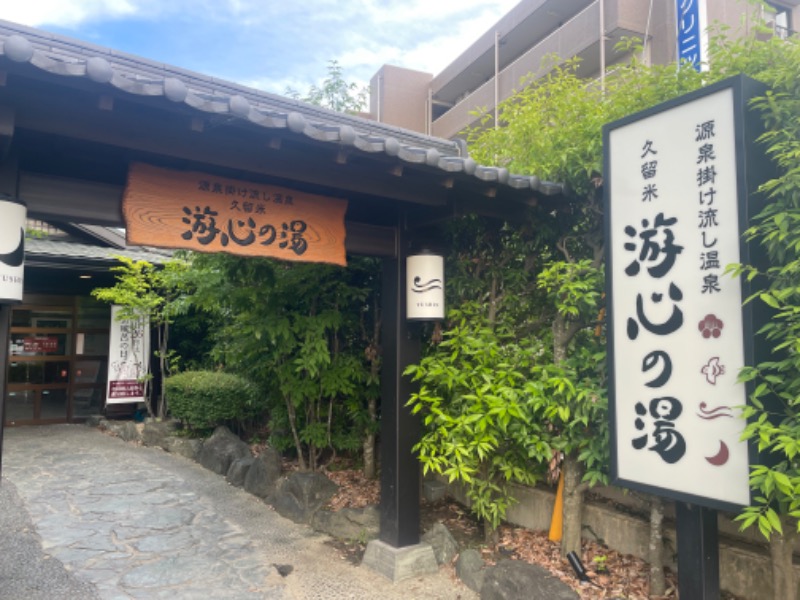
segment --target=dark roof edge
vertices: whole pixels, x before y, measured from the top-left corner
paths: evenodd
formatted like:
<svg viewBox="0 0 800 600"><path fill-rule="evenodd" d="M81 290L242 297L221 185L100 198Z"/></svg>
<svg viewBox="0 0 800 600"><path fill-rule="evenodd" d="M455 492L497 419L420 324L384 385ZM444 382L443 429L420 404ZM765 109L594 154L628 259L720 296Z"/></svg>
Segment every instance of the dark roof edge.
<svg viewBox="0 0 800 600"><path fill-rule="evenodd" d="M430 136L354 115L339 112L290 98L199 73L102 46L0 19L0 36L6 31L23 35L38 49L48 50L56 54L88 59L101 56L111 65L121 69L161 78L174 77L181 80L194 90L203 91L211 96L223 94L230 96L238 95L248 99L255 105L264 104L282 112L302 111L307 117L316 116L324 122L350 125L359 130L376 133L381 132L388 136L401 138L427 146L434 145L449 148L455 153L461 152L458 143L449 140Z"/></svg>
<svg viewBox="0 0 800 600"><path fill-rule="evenodd" d="M185 104L197 112L231 116L258 127L288 130L318 141L350 146L367 153L384 153L409 163L422 164L450 173L460 172L486 182L521 190L529 190L545 196L562 195L565 190L562 184L543 182L536 176L511 175L506 168L480 166L467 155L463 143L432 137L358 117L340 113L281 96L260 91L106 48L6 21L0 20L0 57L19 64L28 64L47 73L61 77L84 78L99 85L106 85L132 95L164 98L176 104Z"/></svg>

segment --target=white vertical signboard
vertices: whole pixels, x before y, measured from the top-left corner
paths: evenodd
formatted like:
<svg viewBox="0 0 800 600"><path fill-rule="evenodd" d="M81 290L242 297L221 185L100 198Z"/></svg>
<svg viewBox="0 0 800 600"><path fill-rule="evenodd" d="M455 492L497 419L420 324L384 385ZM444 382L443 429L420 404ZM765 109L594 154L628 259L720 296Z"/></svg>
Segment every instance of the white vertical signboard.
<svg viewBox="0 0 800 600"><path fill-rule="evenodd" d="M149 320L145 317L119 320L120 306L112 306L111 315L107 398L107 404L145 402L145 387L144 382L149 370L150 340Z"/></svg>
<svg viewBox="0 0 800 600"><path fill-rule="evenodd" d="M19 200L5 195L0 195L0 303L16 303L21 302L23 295L25 248L24 250L26 217L27 212L25 204Z"/></svg>
<svg viewBox="0 0 800 600"><path fill-rule="evenodd" d="M740 438L746 423L740 416L740 407L747 403L746 385L737 382L737 373L745 365L746 343L741 281L723 273L727 264L741 262L742 192L737 154L742 148L739 101L730 83L664 105L606 126L606 226L608 249L609 344L612 427L612 472L616 483L716 508L733 508L749 504L749 447Z"/></svg>

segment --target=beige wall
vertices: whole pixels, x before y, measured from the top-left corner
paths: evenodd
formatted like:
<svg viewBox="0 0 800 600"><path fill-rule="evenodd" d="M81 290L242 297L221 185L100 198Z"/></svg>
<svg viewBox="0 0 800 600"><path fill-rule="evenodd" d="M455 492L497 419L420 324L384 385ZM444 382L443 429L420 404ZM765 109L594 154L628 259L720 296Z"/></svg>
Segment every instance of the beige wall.
<svg viewBox="0 0 800 600"><path fill-rule="evenodd" d="M373 117L386 123L445 138L457 136L465 127L476 123L475 111L494 111L495 97L493 72L487 75L486 58L495 44L493 28L470 45L460 57L436 76L391 66L384 66L373 78L371 84L371 112ZM600 0L594 0L583 4L574 4L583 8L555 30L511 61L501 66L498 82L499 98L504 100L519 86L521 76L538 71L543 55L554 52L563 57L578 55L583 59L579 73L587 78L599 75L599 16ZM630 56L615 54L613 44L623 36L647 37L645 58L654 64L667 64L676 60L676 0L630 0L602 0L605 11L606 51L606 66L628 60ZM708 26L718 23L727 27L732 34L748 34L757 22L762 22L761 9L744 0L706 0ZM499 22L495 29L510 31L515 18L519 20L551 5L552 0L523 0ZM448 112L439 111L429 130L429 113L428 94L432 88L434 95L442 91L443 99L454 103ZM775 0L774 3L791 7L790 30L800 31L800 0Z"/></svg>
<svg viewBox="0 0 800 600"><path fill-rule="evenodd" d="M378 121L426 134L428 119L428 91L433 76L431 74L388 65L384 65L373 77L370 82L370 110L372 117Z"/></svg>

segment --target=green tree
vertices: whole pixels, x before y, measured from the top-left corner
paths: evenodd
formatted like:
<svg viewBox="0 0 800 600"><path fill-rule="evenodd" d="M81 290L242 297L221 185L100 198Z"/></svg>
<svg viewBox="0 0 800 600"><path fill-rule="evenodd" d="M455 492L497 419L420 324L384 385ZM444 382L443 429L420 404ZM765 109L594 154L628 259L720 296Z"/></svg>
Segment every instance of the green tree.
<svg viewBox="0 0 800 600"><path fill-rule="evenodd" d="M378 355L368 350L378 346L365 335L374 331L371 311L377 278L374 261L351 260L348 269L316 264L284 263L268 260L220 255L195 255L192 272L196 292L192 301L198 307L216 315L214 356L226 370L238 372L259 384L269 400L271 441L277 448L294 448L301 468L314 470L339 450L355 451L364 446L366 436L374 436L376 425L370 403L377 400L378 382L373 370Z"/></svg>
<svg viewBox="0 0 800 600"><path fill-rule="evenodd" d="M117 274L115 286L105 288L92 289L92 295L99 300L122 306L118 318L123 320L146 318L155 330L157 336L155 353L159 361L162 383L156 408L151 397L150 382L153 375L148 375L145 381L145 393L148 415L163 418L167 415L167 401L162 380L169 375L171 362L175 357L169 346L170 325L178 314L184 310L183 295L184 274L188 265L182 260L169 260L161 267L145 261L137 261L124 256L116 256L120 264L110 269Z"/></svg>
<svg viewBox="0 0 800 600"><path fill-rule="evenodd" d="M770 86L767 94L753 103L763 116L766 132L761 138L778 171L760 190L769 199L746 233L750 242L763 248L768 258L768 267L759 269L751 264L729 269L759 283L760 291L747 301L769 308L773 316L758 334L772 349L772 358L742 371L740 380L753 382L754 389L743 415L749 420L744 437L757 444L762 460L751 468L750 484L756 501L738 517L744 527L756 526L770 542L773 570L774 598L781 600L795 598L797 587L792 561L794 540L800 527L800 343L800 185L800 42L797 38L763 41L748 38L733 42L717 41L714 52L728 68L745 72Z"/></svg>
<svg viewBox="0 0 800 600"><path fill-rule="evenodd" d="M290 87L285 90L285 95L294 99L331 109L338 112L355 114L364 111L367 105L367 89L359 86L355 83L346 81L342 68L336 60L330 60L327 67L328 75L320 85L313 84L305 95Z"/></svg>
<svg viewBox="0 0 800 600"><path fill-rule="evenodd" d="M798 40L759 39L760 31L737 38L720 28L712 38L710 68L702 74L672 65L650 67L635 60L607 75L604 87L588 84L574 75L575 62L566 61L501 105L500 116L504 126L498 129L477 129L470 132L471 152L479 162L504 166L513 172L534 174L543 178L565 182L575 194L552 213L561 236L556 246L567 264L579 265L585 259L598 268L597 255L602 243L597 226L601 222L594 190L602 181L601 125L732 75L743 73L768 84L772 91L754 104L762 110L767 131L763 138L781 173L763 188L771 201L749 231L750 240L764 245L772 266L761 274L749 265L738 269L748 277L764 277L769 288L751 301L765 303L776 311L774 319L761 332L774 346L776 359L743 371L742 379L757 381L755 396L745 414L750 420L745 436L756 441L767 459L752 469L751 485L757 493L755 506L742 513L743 526L758 525L773 547L776 598L793 598L795 591L791 566L791 543L800 515L800 476L797 459L799 433L797 405L798 367L798 284L800 240L797 227L800 186L798 121L800 82ZM563 299L557 294L550 296L565 320L554 322L553 365L561 365L583 351L573 335L585 334L587 321L563 310ZM579 534L565 532L561 552L579 549ZM567 472L571 466L570 456L587 468L584 459L598 454L565 450ZM579 515L565 514L564 523L580 523ZM556 405L562 405L565 399L553 396ZM767 394L779 402L763 402ZM558 415L558 406L550 412Z"/></svg>
<svg viewBox="0 0 800 600"><path fill-rule="evenodd" d="M605 430L606 409L603 348L594 341L604 339L593 335L601 311L603 243L601 198L602 174L602 125L701 86L702 80L697 71L666 66L648 66L636 59L637 42L628 40L623 45L634 52L632 61L608 75L604 86L588 84L577 75L577 58L553 66L555 59L545 65L546 75L526 81L523 88L498 108L502 128L480 127L469 131L470 151L477 161L502 166L516 173L528 173L566 184L571 193L561 204L540 212L539 219L551 232L548 269L540 271L540 290L550 319L552 351L549 364L540 363L531 386L547 405L542 411L563 457L565 511L563 519L562 554L580 550L582 499L587 486L604 480L601 467L608 452ZM600 432L591 448L586 445L586 431ZM487 126L493 116L486 114L482 123ZM587 352L586 344L597 348Z"/></svg>
<svg viewBox="0 0 800 600"><path fill-rule="evenodd" d="M448 232L452 250L447 262L448 278L447 290L449 311L440 342L431 346L419 366L411 366L407 372L422 384L409 401L412 411L423 416L425 431L415 449L422 463L424 472L435 472L463 485L474 513L483 520L487 541L495 540L497 527L514 501L512 483L532 484L543 476L544 469L535 467L548 463L552 451L535 415L537 407L523 388L533 366L543 353L549 353L546 344L535 335L543 328L544 319L536 292L536 272L540 268L539 257L546 248L542 241L542 230L523 219L516 227L472 215L453 222Z"/></svg>

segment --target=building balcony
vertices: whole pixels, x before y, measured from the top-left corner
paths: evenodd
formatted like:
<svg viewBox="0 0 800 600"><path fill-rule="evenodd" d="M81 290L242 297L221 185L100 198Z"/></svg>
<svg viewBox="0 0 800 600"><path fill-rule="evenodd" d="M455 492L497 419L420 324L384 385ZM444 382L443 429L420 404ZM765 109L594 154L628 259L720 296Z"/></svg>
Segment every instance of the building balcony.
<svg viewBox="0 0 800 600"><path fill-rule="evenodd" d="M541 76L546 72L542 69L543 61L553 55L563 58L578 56L581 60L579 75L589 77L600 73L600 6L605 5L605 52L606 66L626 58L613 50L615 46L624 36L644 38L647 24L647 9L635 0L595 0L538 42L501 67L497 76L498 88L497 96L501 102L510 97L528 75ZM465 89L456 97L458 76L451 76L449 81L442 81L442 75L434 79L432 90L434 107L430 134L444 138L454 138L467 127L479 123L478 112L493 112L495 107L494 47L489 50L491 54L491 70L487 75L485 50L480 65L477 57L474 64L473 75L483 67L483 83L473 89ZM501 30L498 51L502 57L504 46L519 46L523 31L510 30L505 36ZM461 81L467 81L466 76L462 76Z"/></svg>

